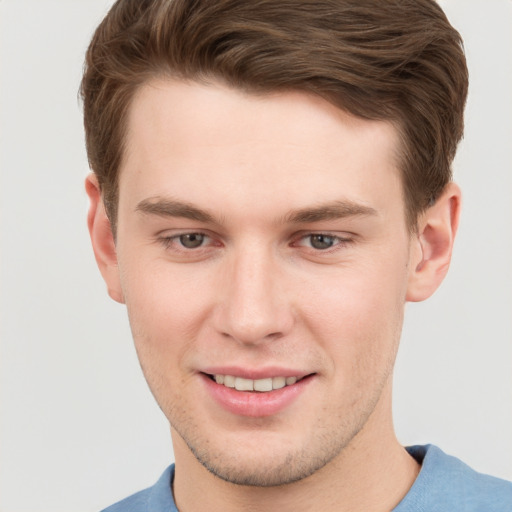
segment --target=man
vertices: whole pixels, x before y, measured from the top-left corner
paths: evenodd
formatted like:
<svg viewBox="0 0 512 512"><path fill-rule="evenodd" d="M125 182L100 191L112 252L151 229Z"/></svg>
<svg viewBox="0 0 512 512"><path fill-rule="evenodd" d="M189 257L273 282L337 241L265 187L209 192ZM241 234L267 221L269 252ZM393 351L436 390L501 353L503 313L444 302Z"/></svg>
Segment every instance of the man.
<svg viewBox="0 0 512 512"><path fill-rule="evenodd" d="M394 435L391 411L392 374L406 302L425 300L438 288L448 269L460 208L460 190L451 180L451 163L461 135L468 77L460 38L434 1L361 1L119 0L96 31L88 51L82 88L88 154L93 173L85 182L91 204L88 220L95 255L111 297L127 306L136 349L148 384L170 424L176 461L155 486L111 507L110 511L294 510L354 511L465 510L503 511L512 509L512 484L479 474L432 446L404 449Z"/></svg>

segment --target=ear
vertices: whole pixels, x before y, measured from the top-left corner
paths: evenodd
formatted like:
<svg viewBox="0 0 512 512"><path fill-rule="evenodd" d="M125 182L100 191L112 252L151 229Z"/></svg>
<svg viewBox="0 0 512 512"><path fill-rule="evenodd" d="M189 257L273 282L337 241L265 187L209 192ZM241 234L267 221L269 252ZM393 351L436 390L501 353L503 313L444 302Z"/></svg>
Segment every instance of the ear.
<svg viewBox="0 0 512 512"><path fill-rule="evenodd" d="M97 178L94 174L90 174L86 179L85 186L90 203L87 220L93 249L97 264L107 286L108 292L111 298L120 303L124 303L124 297L122 292L115 244L110 222L107 216Z"/></svg>
<svg viewBox="0 0 512 512"><path fill-rule="evenodd" d="M442 194L433 206L429 207L420 217L418 221L418 232L414 236L411 246L410 267L406 300L414 302L425 300L437 290L447 273L451 259L455 235L458 227L461 204L461 193L459 187L453 183L449 183L445 188Z"/></svg>

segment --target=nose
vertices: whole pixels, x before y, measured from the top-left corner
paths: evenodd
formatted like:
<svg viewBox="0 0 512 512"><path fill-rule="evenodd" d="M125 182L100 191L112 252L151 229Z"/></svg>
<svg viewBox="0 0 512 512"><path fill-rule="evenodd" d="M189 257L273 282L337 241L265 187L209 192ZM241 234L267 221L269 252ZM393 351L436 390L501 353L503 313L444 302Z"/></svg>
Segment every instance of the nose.
<svg viewBox="0 0 512 512"><path fill-rule="evenodd" d="M241 344L250 345L255 345L279 338L287 334L291 329L293 322L293 309L286 292L284 271L277 257L273 255L272 251L257 245L253 245L235 253L227 262L222 277L220 300L216 317L218 333L231 338Z"/></svg>

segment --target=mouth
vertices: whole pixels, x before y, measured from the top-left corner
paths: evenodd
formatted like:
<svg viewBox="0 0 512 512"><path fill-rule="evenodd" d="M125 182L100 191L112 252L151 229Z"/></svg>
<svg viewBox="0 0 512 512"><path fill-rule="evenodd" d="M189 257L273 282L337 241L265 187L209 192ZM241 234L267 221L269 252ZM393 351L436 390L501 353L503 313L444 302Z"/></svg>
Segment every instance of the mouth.
<svg viewBox="0 0 512 512"><path fill-rule="evenodd" d="M204 374L210 379L220 385L239 391L265 393L281 389L295 384L308 376L303 377L295 376L286 377L280 376L258 379L251 379L229 375L217 374Z"/></svg>
<svg viewBox="0 0 512 512"><path fill-rule="evenodd" d="M217 373L220 369L209 372L200 372L209 395L213 399L213 403L220 405L225 410L239 417L269 417L284 411L289 407L314 384L316 373L306 374L296 374L290 373L283 375L277 368L274 375L267 370L256 372L256 375L250 375L251 371L246 371L244 376L233 374L226 368L225 373ZM255 379L248 378L249 376L260 377Z"/></svg>

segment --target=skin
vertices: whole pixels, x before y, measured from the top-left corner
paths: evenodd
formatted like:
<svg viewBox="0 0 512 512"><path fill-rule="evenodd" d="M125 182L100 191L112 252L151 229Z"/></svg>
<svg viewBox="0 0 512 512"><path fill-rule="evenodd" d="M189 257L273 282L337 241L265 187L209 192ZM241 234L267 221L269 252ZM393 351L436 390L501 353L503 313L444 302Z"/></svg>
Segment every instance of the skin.
<svg viewBox="0 0 512 512"><path fill-rule="evenodd" d="M394 434L391 413L392 370L400 338L405 302L426 299L439 286L448 268L459 213L460 189L450 183L441 198L418 219L418 233L412 236L406 225L400 175L397 165L398 136L389 122L361 120L341 111L321 99L297 91L260 96L244 94L216 83L204 84L168 80L151 82L140 89L130 108L126 150L120 170L118 224L115 244L95 176L89 176L86 186L90 199L89 226L96 257L111 297L126 304L138 357L152 392L171 425L176 464L174 495L180 511L209 510L391 510L407 492L420 468L400 445ZM223 409L205 390L205 368L232 366L244 371L292 369L311 378L292 404L269 416L242 416ZM184 247L192 240L198 247Z"/></svg>

